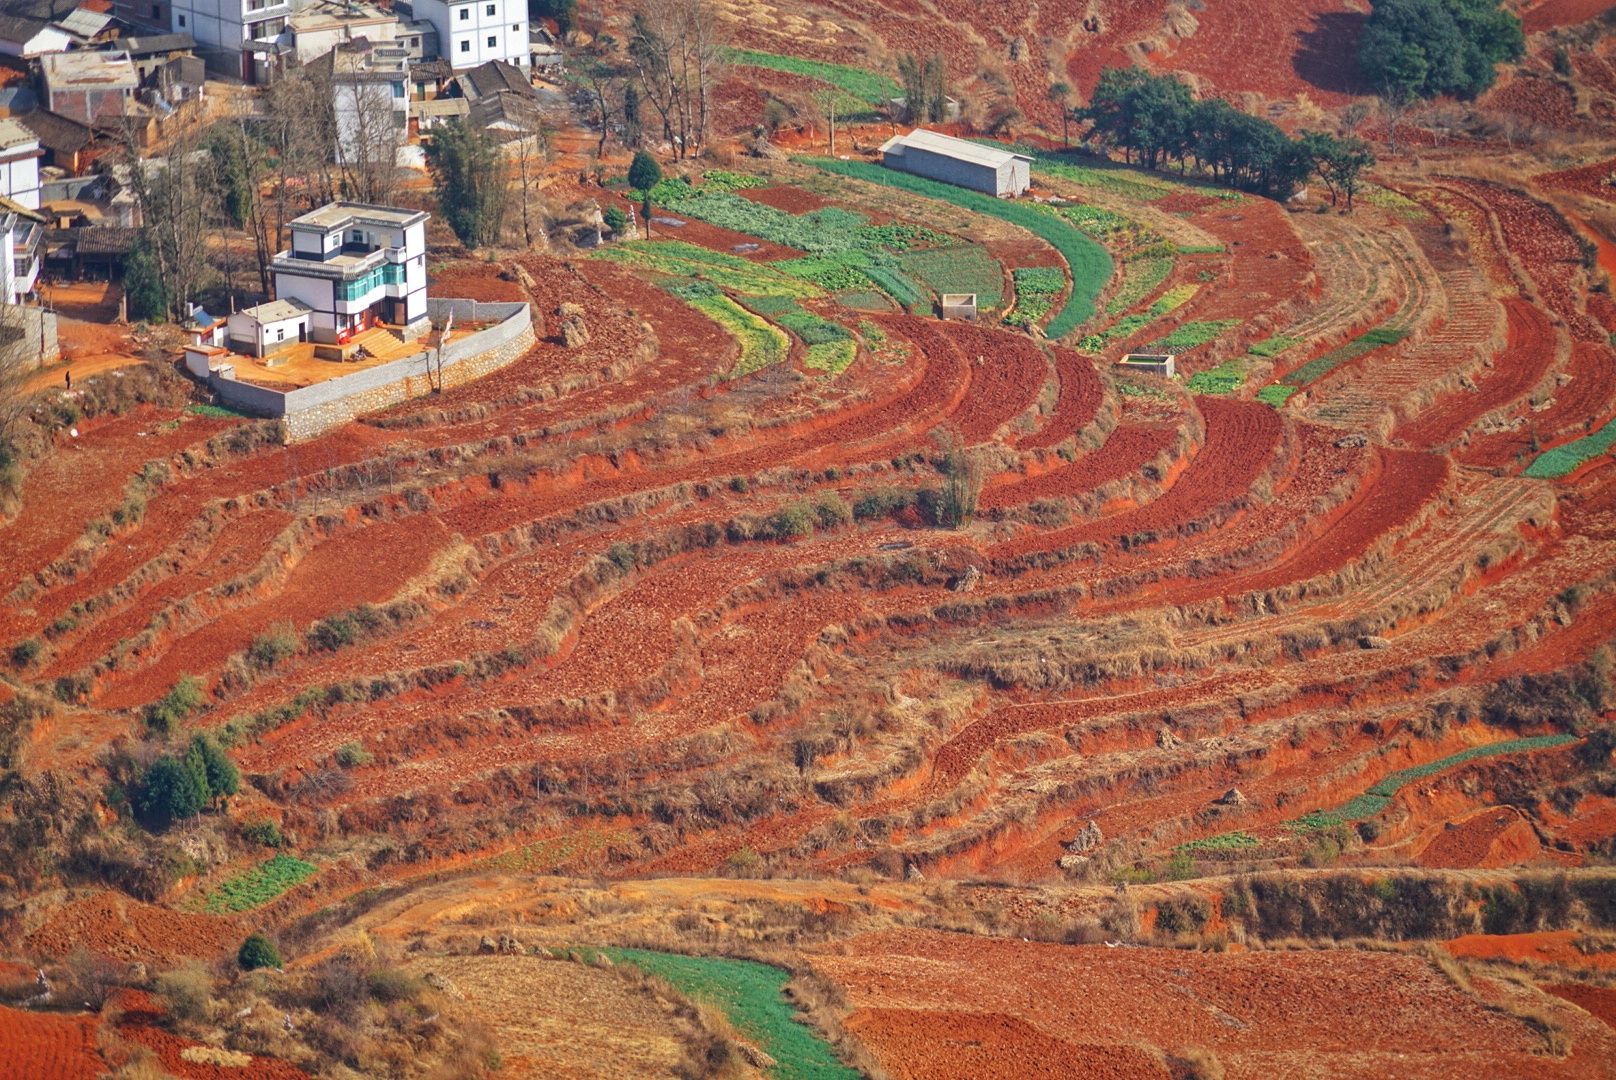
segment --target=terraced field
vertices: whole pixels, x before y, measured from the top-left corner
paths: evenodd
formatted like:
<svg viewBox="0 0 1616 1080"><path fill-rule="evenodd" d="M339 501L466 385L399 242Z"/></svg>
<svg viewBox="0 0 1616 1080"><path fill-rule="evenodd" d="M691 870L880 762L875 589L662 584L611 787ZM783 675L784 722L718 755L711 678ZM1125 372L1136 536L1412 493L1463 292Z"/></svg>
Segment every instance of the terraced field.
<svg viewBox="0 0 1616 1080"><path fill-rule="evenodd" d="M0 907L0 927L42 957L86 946L152 966L226 954L261 925L306 948L306 969L329 958L319 934L444 882L555 874L616 895L509 903L410 956L410 970L457 972L497 1023L502 990L474 951L592 965L532 983L589 988L600 1015L653 994L657 1039L617 1051L668 1072L704 1004L728 1016L765 1076L847 1076L846 1048L792 1019L813 1006L804 968L844 989L826 998L894 1075L925 1075L938 1044L992 1076L1105 1060L1121 1075L1193 1075L1132 1039L1085 1037L1166 966L1194 1002L1193 1034L1244 1075L1302 1067L1294 1039L1322 1039L1339 1064L1394 1071L1421 1034L1407 1017L1362 1058L1325 1009L1275 1010L1273 985L1322 1003L1358 978L1436 1004L1449 1027L1431 1044L1477 1074L1596 1075L1610 1037L1578 1015L1579 1058L1523 1005L1532 987L1488 974L1479 991L1417 954L1169 956L1101 952L1099 939L1305 936L1235 907L1254 873L1292 884L1325 869L1571 872L1577 919L1608 930L1597 871L1616 845L1609 727L1616 577L1616 345L1575 226L1542 191L1452 159L1388 162L1355 213L1320 213L1039 146L1033 200L999 200L881 169L868 153L688 163L660 189L656 231L590 252L434 263L435 290L532 302L539 345L498 374L290 446L254 423L162 402L82 420L25 471L18 512L0 525L0 693L12 806L0 887L53 900ZM735 66L834 88L866 108L894 87L852 64L836 20L911 26L897 6L858 0L825 9L825 48L788 55L765 28L738 42ZM1306 3L1277 25L1250 3L1230 18L1250 36L1317 34L1310 68L1229 80L1255 94L1315 79L1326 103L1356 92L1321 54L1351 36L1350 5ZM575 957L561 931L633 910L626 893L723 875L757 907L666 913L682 939L613 923ZM981 880L1093 905L1148 888L1146 911L1081 933L975 899L969 926L948 891ZM242 774L163 830L142 799L160 762L217 750ZM98 1049L82 1023L0 1007L0 1029L68 1075L92 1075ZM1507 920L1498 877L1459 876L1444 928ZM1094 52L1136 47L1164 15L1101 2ZM1088 1002L1058 998L1068 944L1110 981ZM1143 54L1212 71L1215 36L1178 35ZM1174 379L1118 371L1120 354L1151 346L1179 354ZM920 1000L1005 961L1006 984L960 989L956 1016ZM465 915L445 896L393 943L434 935ZM529 1066L552 1067L553 1025L523 1031ZM556 320L561 304L583 306L589 340L567 347ZM938 297L975 291L977 322L938 319ZM808 908L812 958L771 920ZM1056 16L1034 5L1015 26L1029 34ZM1002 952L948 929L1007 935ZM1044 1002L1008 1021L1017 992ZM675 956L705 941L728 958ZM1441 1075L1428 1055L1408 1075ZM1003 75L1026 98L1027 71Z"/></svg>

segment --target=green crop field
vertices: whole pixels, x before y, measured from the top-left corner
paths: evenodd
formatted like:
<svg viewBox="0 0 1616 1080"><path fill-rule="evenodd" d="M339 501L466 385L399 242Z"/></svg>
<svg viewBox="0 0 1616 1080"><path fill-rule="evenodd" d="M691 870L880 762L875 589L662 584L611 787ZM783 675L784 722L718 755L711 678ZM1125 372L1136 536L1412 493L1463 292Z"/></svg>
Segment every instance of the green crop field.
<svg viewBox="0 0 1616 1080"><path fill-rule="evenodd" d="M1243 385L1247 376L1247 366L1244 360L1237 358L1228 360L1209 370L1197 373L1187 381L1187 387L1191 392L1199 394L1224 395L1232 393Z"/></svg>
<svg viewBox="0 0 1616 1080"><path fill-rule="evenodd" d="M904 270L927 285L940 296L946 293L976 293L980 309L997 309L1003 305L1003 268L982 245L969 244L950 247L912 251L900 256L899 261Z"/></svg>
<svg viewBox="0 0 1616 1080"><path fill-rule="evenodd" d="M1281 335L1277 335L1253 344L1248 349L1249 354L1262 358L1271 358L1276 356L1299 343L1297 339Z"/></svg>
<svg viewBox="0 0 1616 1080"><path fill-rule="evenodd" d="M1098 354L1111 342L1128 338L1157 320L1169 314L1188 303L1199 292L1199 286L1194 284L1182 284L1166 292L1145 311L1124 317L1104 330L1085 336L1077 345L1078 350L1091 354Z"/></svg>
<svg viewBox="0 0 1616 1080"><path fill-rule="evenodd" d="M1283 405L1299 390L1295 387L1277 383L1262 387L1256 394L1256 399L1277 408Z"/></svg>
<svg viewBox="0 0 1616 1080"><path fill-rule="evenodd" d="M1616 420L1612 420L1597 431L1571 442L1543 452L1525 470L1524 475L1535 478L1552 479L1566 476L1596 456L1607 453L1616 442Z"/></svg>
<svg viewBox="0 0 1616 1080"><path fill-rule="evenodd" d="M742 307L711 283L695 282L673 286L669 289L691 306L716 321L737 340L741 348L741 355L730 375L731 379L747 375L784 360L789 354L790 342L784 332L761 317Z"/></svg>
<svg viewBox="0 0 1616 1080"><path fill-rule="evenodd" d="M1279 381L1297 388L1304 388L1340 366L1381 347L1399 342L1406 336L1406 331L1385 326L1372 329L1359 337L1305 364Z"/></svg>
<svg viewBox="0 0 1616 1080"><path fill-rule="evenodd" d="M1018 268L1012 271L1015 293L1015 308L1003 319L1007 324L1025 328L1036 325L1043 319L1065 288L1065 277L1060 269L1052 267L1036 267L1032 268Z"/></svg>
<svg viewBox="0 0 1616 1080"><path fill-rule="evenodd" d="M1207 837L1176 846L1175 851L1186 852L1214 852L1247 850L1259 846L1259 840L1251 834L1243 831L1237 831Z"/></svg>
<svg viewBox="0 0 1616 1080"><path fill-rule="evenodd" d="M1121 286L1107 306L1107 313L1113 315L1121 314L1141 302L1158 288L1171 272L1174 262L1172 256L1150 255L1128 259L1123 265Z"/></svg>
<svg viewBox="0 0 1616 1080"><path fill-rule="evenodd" d="M778 1080L858 1080L859 1073L839 1062L831 1048L801 1021L782 991L790 976L784 969L748 960L688 956L638 949L613 947L600 950L616 964L629 965L667 981L683 994L716 1003L745 1037L756 1042L776 1063L765 1072Z"/></svg>
<svg viewBox="0 0 1616 1080"><path fill-rule="evenodd" d="M1112 259L1103 246L1055 215L1028 204L1002 200L975 191L892 170L868 162L809 157L799 159L826 172L865 181L944 201L971 211L1005 220L1043 238L1066 259L1074 285L1070 296L1045 331L1051 339L1066 336L1094 315L1096 299L1112 273Z"/></svg>
<svg viewBox="0 0 1616 1080"><path fill-rule="evenodd" d="M1575 735L1555 734L1514 739L1473 747L1449 756L1389 774L1361 794L1333 809L1312 811L1287 824L1287 828L1297 832L1309 832L1367 819L1384 809L1401 788L1413 782L1478 759L1564 746L1579 741Z"/></svg>
<svg viewBox="0 0 1616 1080"><path fill-rule="evenodd" d="M251 910L269 902L313 876L318 868L313 864L285 854L278 854L256 868L225 881L206 896L202 903L203 910L213 913L236 912Z"/></svg>
<svg viewBox="0 0 1616 1080"><path fill-rule="evenodd" d="M779 295L798 298L822 295L823 290L811 282L764 264L753 263L740 257L718 252L680 241L654 240L635 240L610 245L600 249L596 256L682 278L698 278L723 288L754 295Z"/></svg>
<svg viewBox="0 0 1616 1080"><path fill-rule="evenodd" d="M1169 352L1182 353L1209 343L1230 329L1240 325L1240 319L1188 321L1154 343L1150 347Z"/></svg>
<svg viewBox="0 0 1616 1080"><path fill-rule="evenodd" d="M761 68L800 76L835 86L846 92L857 104L882 108L889 100L902 96L902 91L892 79L858 68L749 49L726 49L724 55L726 60L736 66Z"/></svg>

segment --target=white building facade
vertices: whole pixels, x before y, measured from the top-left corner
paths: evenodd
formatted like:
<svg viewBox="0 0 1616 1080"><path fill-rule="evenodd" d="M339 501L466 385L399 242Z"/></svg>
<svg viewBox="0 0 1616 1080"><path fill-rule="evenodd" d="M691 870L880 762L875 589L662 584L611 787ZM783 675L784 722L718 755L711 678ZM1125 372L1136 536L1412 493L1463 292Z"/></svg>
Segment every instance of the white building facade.
<svg viewBox="0 0 1616 1080"><path fill-rule="evenodd" d="M442 56L457 70L476 67L491 60L501 60L528 70L531 60L527 0L415 0L413 10L415 19L431 23L437 30L438 46Z"/></svg>
<svg viewBox="0 0 1616 1080"><path fill-rule="evenodd" d="M290 16L305 5L295 0L173 0L170 9L170 30L192 34L202 55L217 67L250 83L267 81L271 64L280 51L275 41L287 29Z"/></svg>
<svg viewBox="0 0 1616 1080"><path fill-rule="evenodd" d="M39 161L43 153L36 135L13 118L0 119L0 192L28 210L39 210L41 192Z"/></svg>
<svg viewBox="0 0 1616 1080"><path fill-rule="evenodd" d="M429 215L425 212L363 204L335 202L291 221L292 247L276 256L272 264L277 297L308 308L308 339L320 343L343 343L364 330L384 323L398 329L406 340L421 334L430 326L426 308L425 225Z"/></svg>

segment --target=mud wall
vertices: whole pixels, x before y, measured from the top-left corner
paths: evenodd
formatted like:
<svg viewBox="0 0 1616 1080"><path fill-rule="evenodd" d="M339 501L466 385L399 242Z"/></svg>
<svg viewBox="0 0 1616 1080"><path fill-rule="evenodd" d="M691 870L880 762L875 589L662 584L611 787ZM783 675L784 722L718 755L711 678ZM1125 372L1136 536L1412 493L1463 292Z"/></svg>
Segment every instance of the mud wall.
<svg viewBox="0 0 1616 1080"><path fill-rule="evenodd" d="M528 303L483 303L454 299L430 299L427 310L435 326L441 326L452 312L456 321L495 322L491 326L396 361L295 390L278 391L245 383L233 378L233 369L217 370L209 383L222 402L243 412L284 420L287 442L308 439L365 414L479 378L506 365L529 351L536 342Z"/></svg>

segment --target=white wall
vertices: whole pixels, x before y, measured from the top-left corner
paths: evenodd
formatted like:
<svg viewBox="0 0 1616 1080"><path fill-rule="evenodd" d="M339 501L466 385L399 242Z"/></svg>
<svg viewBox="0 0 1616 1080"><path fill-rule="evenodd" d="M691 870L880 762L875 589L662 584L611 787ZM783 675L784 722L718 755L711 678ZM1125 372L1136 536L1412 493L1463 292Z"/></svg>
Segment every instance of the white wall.
<svg viewBox="0 0 1616 1080"><path fill-rule="evenodd" d="M528 14L525 0L476 0L447 3L443 0L417 0L414 9L417 18L433 23L438 32L440 54L457 70L472 68L493 60L502 60L527 69L530 63ZM492 37L494 45L487 44Z"/></svg>
<svg viewBox="0 0 1616 1080"><path fill-rule="evenodd" d="M26 153L30 156L0 162L0 191L20 204L30 209L39 209L40 203L39 159L31 155L38 150L38 143L26 143L13 149L9 153Z"/></svg>

